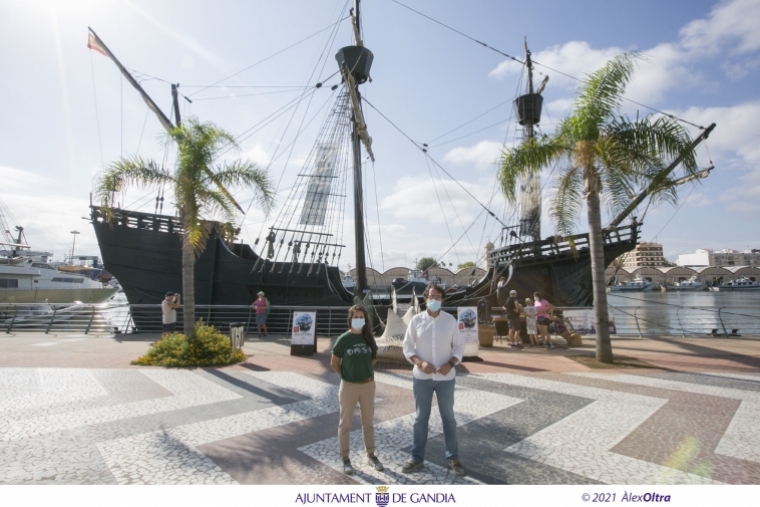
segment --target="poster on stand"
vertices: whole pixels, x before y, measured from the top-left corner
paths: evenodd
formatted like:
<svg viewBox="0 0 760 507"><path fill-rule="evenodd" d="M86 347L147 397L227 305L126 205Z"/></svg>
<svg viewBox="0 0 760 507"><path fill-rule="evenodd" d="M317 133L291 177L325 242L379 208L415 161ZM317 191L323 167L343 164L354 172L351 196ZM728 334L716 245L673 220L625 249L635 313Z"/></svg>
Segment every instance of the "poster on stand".
<svg viewBox="0 0 760 507"><path fill-rule="evenodd" d="M316 321L316 312L300 312L296 311L293 315L293 323L292 330L291 345L315 345Z"/></svg>
<svg viewBox="0 0 760 507"><path fill-rule="evenodd" d="M465 342L465 348L463 356L466 357L477 356L479 351L478 327L477 312L477 307L459 307L457 319L459 331Z"/></svg>

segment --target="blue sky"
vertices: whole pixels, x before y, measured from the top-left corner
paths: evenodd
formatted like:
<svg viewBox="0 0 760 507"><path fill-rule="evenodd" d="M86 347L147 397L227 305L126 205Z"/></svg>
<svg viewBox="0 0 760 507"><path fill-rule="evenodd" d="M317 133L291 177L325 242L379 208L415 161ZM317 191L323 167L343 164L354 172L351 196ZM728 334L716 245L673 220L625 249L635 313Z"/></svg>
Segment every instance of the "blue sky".
<svg viewBox="0 0 760 507"><path fill-rule="evenodd" d="M323 33L206 91L196 87L217 82L335 22L346 0L231 1L5 0L0 3L0 66L4 71L0 86L0 195L35 248L52 249L59 259L71 248L71 229L83 232L76 240L78 254L98 254L92 227L80 218L88 214L89 195L102 165L135 152L162 160L165 156L157 141L163 130L109 60L85 47L90 25L129 69L139 71L146 89L167 113L170 101L168 82L181 83L180 90L195 100L183 110L238 135L297 95L296 88L319 81L310 77L316 59L327 58L322 79L338 70L332 55L339 46L352 44L349 24L342 22L335 45L325 51ZM618 53L635 49L645 54L627 94L631 99L702 125L719 124L705 148L699 150L700 166L715 162L713 174L701 184L683 186L680 211L667 204L647 210L643 240L660 240L669 259L698 248L759 248L760 176L760 1L537 1L531 2L406 0L406 4L516 57L522 57L523 36L527 36L535 60L549 67L536 66L538 80L549 74L541 131L548 133L569 112L577 83L557 71L581 78ZM496 162L503 144L514 145L515 126L507 123L520 72L504 58L388 0L366 0L362 3L365 43L374 53L373 82L364 86L365 97L417 142L428 142L504 101L502 106L431 145L430 154L473 194L500 213L506 208L498 195L493 195ZM378 269L410 265L416 257L442 255L481 211L462 189L439 173L432 179L420 152L370 108L366 116L377 160L367 190L373 264ZM240 155L267 166L279 141L290 143L292 133L282 138L283 118L242 142ZM481 219L443 260L452 264L479 259L484 241L498 237L498 225ZM286 168L282 156L269 169L276 180L284 170L283 186L292 181L314 142L318 120L299 137ZM152 212L155 192L135 187L124 196L122 204L146 203L142 209ZM245 217L244 239L251 242L259 233L264 215L254 210ZM316 92L306 119L330 98L328 86ZM342 267L351 261L353 240L348 233ZM626 114L645 114L649 111L627 102ZM382 231L384 258L380 258L378 228ZM543 225L544 236L553 232L548 218ZM445 196L440 204L434 189Z"/></svg>

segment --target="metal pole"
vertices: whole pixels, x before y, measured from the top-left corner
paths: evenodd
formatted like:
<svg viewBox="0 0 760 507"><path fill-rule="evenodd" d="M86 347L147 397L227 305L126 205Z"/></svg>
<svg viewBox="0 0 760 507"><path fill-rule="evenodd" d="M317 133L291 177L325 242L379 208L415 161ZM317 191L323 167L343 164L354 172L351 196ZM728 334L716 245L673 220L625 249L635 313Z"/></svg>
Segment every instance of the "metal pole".
<svg viewBox="0 0 760 507"><path fill-rule="evenodd" d="M91 305L91 311L92 309L91 317L87 326L86 331L85 329L85 334L88 334L91 327L92 323L94 319L95 311L95 307Z"/></svg>
<svg viewBox="0 0 760 507"><path fill-rule="evenodd" d="M48 334L52 326L57 312L57 308L54 307L53 310L53 314L50 319L48 327L45 333L46 334Z"/></svg>
<svg viewBox="0 0 760 507"><path fill-rule="evenodd" d="M723 321L721 313L722 307L719 307L718 312L719 319L721 324L721 326L723 329L724 334L727 338L729 336L727 332L726 328Z"/></svg>
<svg viewBox="0 0 760 507"><path fill-rule="evenodd" d="M14 315L8 328L6 332L6 334L9 334L12 329L14 323L16 319L18 312L18 306L14 305Z"/></svg>
<svg viewBox="0 0 760 507"><path fill-rule="evenodd" d="M638 307L635 307L634 310L634 316L638 332L639 336L639 338L643 338L639 324L638 318L637 315Z"/></svg>

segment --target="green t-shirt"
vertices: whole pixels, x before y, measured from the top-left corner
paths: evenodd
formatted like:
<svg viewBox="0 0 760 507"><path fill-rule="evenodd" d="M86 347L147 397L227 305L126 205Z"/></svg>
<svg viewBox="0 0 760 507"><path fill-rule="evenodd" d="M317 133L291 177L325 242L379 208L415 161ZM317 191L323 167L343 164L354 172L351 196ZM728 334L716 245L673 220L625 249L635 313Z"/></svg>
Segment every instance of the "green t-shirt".
<svg viewBox="0 0 760 507"><path fill-rule="evenodd" d="M352 382L358 382L363 381L374 375L372 364L372 350L366 343L361 334L355 334L347 331L337 339L331 353L340 358L341 370L341 376L345 381Z"/></svg>

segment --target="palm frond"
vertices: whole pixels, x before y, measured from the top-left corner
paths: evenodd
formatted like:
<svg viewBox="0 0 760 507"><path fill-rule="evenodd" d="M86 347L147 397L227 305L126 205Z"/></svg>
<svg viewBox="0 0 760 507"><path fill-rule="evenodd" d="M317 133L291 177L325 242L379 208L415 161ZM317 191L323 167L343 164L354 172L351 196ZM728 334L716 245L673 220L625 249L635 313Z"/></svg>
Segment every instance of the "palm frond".
<svg viewBox="0 0 760 507"><path fill-rule="evenodd" d="M235 201L226 189L230 186L244 186L253 190L255 195L254 199L265 213L269 214L274 206L275 202L275 193L267 172L252 162L248 161L236 161L230 164L226 164L220 169L208 172L207 175L210 181L214 183L220 191L229 195L229 200Z"/></svg>
<svg viewBox="0 0 760 507"><path fill-rule="evenodd" d="M582 169L572 166L562 171L558 177L555 191L555 195L551 202L549 212L555 224L555 228L560 235L567 236L572 235L579 220L583 202L583 186Z"/></svg>
<svg viewBox="0 0 760 507"><path fill-rule="evenodd" d="M223 222L229 222L234 223L236 218L236 204L229 198L228 194L213 188L199 188L196 193L197 199L203 210L203 218L209 220L213 219Z"/></svg>
<svg viewBox="0 0 760 507"><path fill-rule="evenodd" d="M641 54L636 51L619 55L606 63L604 67L592 73L587 81L581 88L575 102L575 108L571 123L576 137L583 139L594 139L598 137L599 131L605 120L613 116L620 107L625 89L631 78L634 68L634 61L641 58Z"/></svg>
<svg viewBox="0 0 760 507"><path fill-rule="evenodd" d="M516 199L516 189L519 178L524 175L531 174L539 174L541 170L569 154L569 149L554 137L547 136L542 138L532 138L516 148L505 150L503 153L498 174L498 179L504 196L513 203Z"/></svg>
<svg viewBox="0 0 760 507"><path fill-rule="evenodd" d="M96 189L96 196L100 199L109 199L111 194L120 192L132 185L149 186L173 181L173 176L167 169L150 160L145 160L140 157L135 156L120 160L112 163L98 181Z"/></svg>

